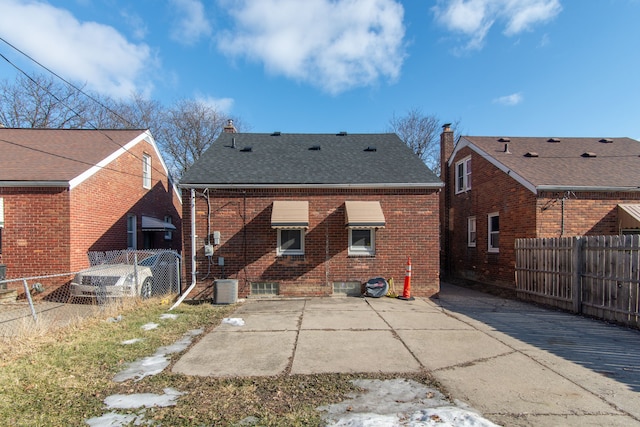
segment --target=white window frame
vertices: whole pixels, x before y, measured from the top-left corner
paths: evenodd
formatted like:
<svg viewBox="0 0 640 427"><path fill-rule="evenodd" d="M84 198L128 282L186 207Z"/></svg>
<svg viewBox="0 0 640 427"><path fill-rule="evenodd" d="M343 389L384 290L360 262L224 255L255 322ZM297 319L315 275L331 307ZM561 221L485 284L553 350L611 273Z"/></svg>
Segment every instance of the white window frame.
<svg viewBox="0 0 640 427"><path fill-rule="evenodd" d="M5 219L4 218L4 202L2 197L0 197L0 228L3 228L4 226Z"/></svg>
<svg viewBox="0 0 640 427"><path fill-rule="evenodd" d="M469 216L467 224L467 241L468 247L476 247L477 243L477 222L475 216Z"/></svg>
<svg viewBox="0 0 640 427"><path fill-rule="evenodd" d="M164 240L168 241L172 240L172 231L166 230L164 234ZM164 222L167 223L172 224L172 216L170 215L165 215L164 218Z"/></svg>
<svg viewBox="0 0 640 427"><path fill-rule="evenodd" d="M151 184L152 180L151 173L152 170L151 165L151 156L147 154L143 154L143 168L142 172L143 178L143 188L147 189L151 189Z"/></svg>
<svg viewBox="0 0 640 427"><path fill-rule="evenodd" d="M137 249L137 217L133 214L129 214L127 217L127 249Z"/></svg>
<svg viewBox="0 0 640 427"><path fill-rule="evenodd" d="M500 232L499 217L499 212L496 212L488 214L488 224L487 228L488 232L487 248L488 252L493 253L499 253L499 237ZM498 230L492 230L492 219L498 217ZM497 246L492 246L492 236L498 236L498 242Z"/></svg>
<svg viewBox="0 0 640 427"><path fill-rule="evenodd" d="M372 228L349 228L349 234L348 255L359 256L375 256L375 241L376 229ZM370 246L355 245L353 239L353 231L368 231L370 234Z"/></svg>
<svg viewBox="0 0 640 427"><path fill-rule="evenodd" d="M471 156L469 156L455 163L455 193L457 194L469 191L471 188Z"/></svg>
<svg viewBox="0 0 640 427"><path fill-rule="evenodd" d="M298 255L304 255L305 241L305 229L299 228L290 228L292 229L284 228L277 228L277 256ZM292 249L282 249L282 240L281 236L283 231L296 231L300 233L300 248Z"/></svg>

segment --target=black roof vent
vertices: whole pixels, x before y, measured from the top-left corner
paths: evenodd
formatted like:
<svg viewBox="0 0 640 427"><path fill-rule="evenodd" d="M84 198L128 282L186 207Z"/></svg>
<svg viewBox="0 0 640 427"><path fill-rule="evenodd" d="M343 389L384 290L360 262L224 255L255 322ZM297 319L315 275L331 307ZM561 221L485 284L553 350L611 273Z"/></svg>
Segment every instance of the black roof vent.
<svg viewBox="0 0 640 427"><path fill-rule="evenodd" d="M281 132L279 131L275 131L270 135L273 136L280 136L281 134Z"/></svg>
<svg viewBox="0 0 640 427"><path fill-rule="evenodd" d="M253 150L252 151L252 146L246 146L244 147L239 151L244 152L252 152Z"/></svg>
<svg viewBox="0 0 640 427"><path fill-rule="evenodd" d="M597 157L596 153L592 152L586 152L581 155L581 156L585 158L593 158Z"/></svg>
<svg viewBox="0 0 640 427"><path fill-rule="evenodd" d="M548 142L553 143L559 143L561 140L557 138L550 138L546 141Z"/></svg>
<svg viewBox="0 0 640 427"><path fill-rule="evenodd" d="M347 134L347 132L345 131L341 131L336 135L341 136L346 136Z"/></svg>
<svg viewBox="0 0 640 427"><path fill-rule="evenodd" d="M613 139L609 139L603 138L604 139L600 139L599 142L604 143L613 143Z"/></svg>
<svg viewBox="0 0 640 427"><path fill-rule="evenodd" d="M309 146L309 150L314 151L319 151L321 150L321 146L319 145L314 145L310 147Z"/></svg>
<svg viewBox="0 0 640 427"><path fill-rule="evenodd" d="M502 137L497 140L500 142L509 142L511 141L510 138L508 138Z"/></svg>
<svg viewBox="0 0 640 427"><path fill-rule="evenodd" d="M368 146L364 151L371 152L376 152L377 150L377 148L372 146Z"/></svg>
<svg viewBox="0 0 640 427"><path fill-rule="evenodd" d="M525 157L539 157L539 154L536 152L527 152L525 155Z"/></svg>

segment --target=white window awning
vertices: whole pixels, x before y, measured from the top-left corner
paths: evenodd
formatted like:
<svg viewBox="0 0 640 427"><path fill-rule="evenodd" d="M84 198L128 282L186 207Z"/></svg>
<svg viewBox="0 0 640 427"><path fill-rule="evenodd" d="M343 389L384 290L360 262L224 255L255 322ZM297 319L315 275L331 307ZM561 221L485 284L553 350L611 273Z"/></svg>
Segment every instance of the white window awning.
<svg viewBox="0 0 640 427"><path fill-rule="evenodd" d="M349 228L384 228L386 221L379 201L345 201L346 215L346 226Z"/></svg>
<svg viewBox="0 0 640 427"><path fill-rule="evenodd" d="M272 211L271 224L272 228L284 228L288 229L303 228L309 228L309 201L274 201Z"/></svg>
<svg viewBox="0 0 640 427"><path fill-rule="evenodd" d="M618 214L620 229L633 229L640 228L640 204L618 204Z"/></svg>
<svg viewBox="0 0 640 427"><path fill-rule="evenodd" d="M175 231L176 227L172 224L164 221L160 219L148 216L142 216L142 222L141 227L142 231Z"/></svg>

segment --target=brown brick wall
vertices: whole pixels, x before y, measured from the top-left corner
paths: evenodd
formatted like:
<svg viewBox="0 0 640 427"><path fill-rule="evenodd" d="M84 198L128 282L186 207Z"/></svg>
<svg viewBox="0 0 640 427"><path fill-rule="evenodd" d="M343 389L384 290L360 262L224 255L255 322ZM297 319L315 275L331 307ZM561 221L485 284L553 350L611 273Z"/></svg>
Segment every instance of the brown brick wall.
<svg viewBox="0 0 640 427"><path fill-rule="evenodd" d="M210 190L210 207L199 189L196 201L196 235L198 284L192 296L206 298L211 297L213 280L222 277L222 267L209 263L203 248L208 234L220 231L221 241L212 258L215 264L221 255L225 260L224 273L226 277L239 279L239 295L244 298L250 293L250 282L278 282L281 296L320 296L333 294L333 282L356 281L363 283L374 276L393 277L396 283L396 292L402 293L407 257L411 255L413 272L411 294L415 296L431 296L439 291L439 219L438 215L439 197L436 190L283 190L268 190L236 191ZM380 200L387 226L376 231L376 255L372 257L348 257L348 232L345 226L345 200ZM274 200L309 200L309 228L305 234L305 256L276 256L277 231L270 226L272 204ZM183 212L185 260L191 259L189 190L183 190L184 207ZM191 264L186 262L187 273L191 274Z"/></svg>

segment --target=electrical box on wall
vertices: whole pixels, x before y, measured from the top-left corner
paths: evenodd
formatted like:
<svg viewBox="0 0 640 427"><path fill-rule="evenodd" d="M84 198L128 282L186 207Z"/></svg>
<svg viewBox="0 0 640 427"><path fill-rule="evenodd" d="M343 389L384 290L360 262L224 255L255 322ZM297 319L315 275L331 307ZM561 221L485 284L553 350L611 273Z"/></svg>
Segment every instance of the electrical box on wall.
<svg viewBox="0 0 640 427"><path fill-rule="evenodd" d="M220 243L220 231L214 231L213 235L214 245L219 245Z"/></svg>
<svg viewBox="0 0 640 427"><path fill-rule="evenodd" d="M204 252L205 256L213 256L213 245L205 245L204 248Z"/></svg>

